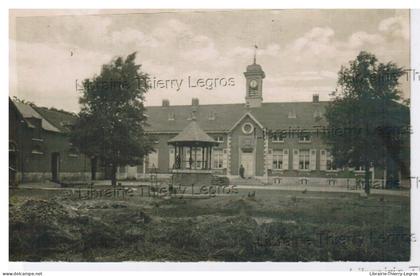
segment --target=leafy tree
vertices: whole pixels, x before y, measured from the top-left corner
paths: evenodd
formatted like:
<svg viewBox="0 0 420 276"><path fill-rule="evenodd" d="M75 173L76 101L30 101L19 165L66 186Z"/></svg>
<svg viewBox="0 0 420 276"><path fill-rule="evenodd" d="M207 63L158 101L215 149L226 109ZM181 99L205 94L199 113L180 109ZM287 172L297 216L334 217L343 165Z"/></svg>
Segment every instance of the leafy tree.
<svg viewBox="0 0 420 276"><path fill-rule="evenodd" d="M83 90L79 101L81 108L71 134L71 141L82 152L93 158L99 158L111 171L112 185L116 185L116 172L118 166L139 164L145 155L152 151L151 143L145 134L144 129L146 123L145 108L143 104L145 95L148 89L148 75L141 71L141 65L135 64L136 53L132 53L125 59L119 57L102 67L100 75L83 81Z"/></svg>
<svg viewBox="0 0 420 276"><path fill-rule="evenodd" d="M362 51L354 60L350 62L348 67L342 67L338 74L338 88L333 94L334 99L328 107L325 115L331 130L341 130L335 135L323 135L326 142L330 144L334 160L338 166L363 167L365 171L364 178L366 194L370 192L370 174L369 169L372 165L386 167L391 159L400 167L402 160L407 159L406 155L402 154L404 147L408 147L406 129L409 123L409 112L407 106L400 104L399 78L404 74L403 68L398 67L395 63L389 62L385 64L378 62L377 58L372 54Z"/></svg>

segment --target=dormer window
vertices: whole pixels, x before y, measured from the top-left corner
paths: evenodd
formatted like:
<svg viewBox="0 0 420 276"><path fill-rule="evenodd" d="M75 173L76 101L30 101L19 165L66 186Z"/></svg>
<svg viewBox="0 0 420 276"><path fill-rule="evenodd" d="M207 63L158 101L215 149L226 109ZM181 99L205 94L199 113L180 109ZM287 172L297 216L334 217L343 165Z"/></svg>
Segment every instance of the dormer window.
<svg viewBox="0 0 420 276"><path fill-rule="evenodd" d="M294 110L290 110L292 111L289 111L288 116L289 119L293 119L296 118L296 114Z"/></svg>
<svg viewBox="0 0 420 276"><path fill-rule="evenodd" d="M175 116L174 112L169 112L168 115L168 120L170 121L174 121L175 120Z"/></svg>
<svg viewBox="0 0 420 276"><path fill-rule="evenodd" d="M215 120L216 116L215 112L213 111L212 111L209 113L208 120Z"/></svg>
<svg viewBox="0 0 420 276"><path fill-rule="evenodd" d="M196 119L196 110L192 110L190 113L189 118L188 116L187 120L191 120Z"/></svg>
<svg viewBox="0 0 420 276"><path fill-rule="evenodd" d="M299 137L299 142L302 143L307 143L311 142L311 137L310 133L302 133Z"/></svg>
<svg viewBox="0 0 420 276"><path fill-rule="evenodd" d="M272 141L276 143L280 143L284 142L284 138L283 134L279 133L274 133L272 136Z"/></svg>
<svg viewBox="0 0 420 276"><path fill-rule="evenodd" d="M71 129L70 128L72 127L72 123L69 121L63 121L61 123L60 121L60 125L63 127Z"/></svg>
<svg viewBox="0 0 420 276"><path fill-rule="evenodd" d="M315 110L313 117L316 119L319 118L323 117L322 116L322 112L319 110Z"/></svg>
<svg viewBox="0 0 420 276"><path fill-rule="evenodd" d="M216 136L215 138L215 142L216 141L220 143L223 143L224 141L224 137L222 136Z"/></svg>

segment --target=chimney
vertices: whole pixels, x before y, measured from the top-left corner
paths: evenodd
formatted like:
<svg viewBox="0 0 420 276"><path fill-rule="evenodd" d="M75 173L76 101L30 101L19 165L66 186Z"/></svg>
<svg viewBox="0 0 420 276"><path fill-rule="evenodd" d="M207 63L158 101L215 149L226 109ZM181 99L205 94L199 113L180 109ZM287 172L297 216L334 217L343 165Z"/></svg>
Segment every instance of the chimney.
<svg viewBox="0 0 420 276"><path fill-rule="evenodd" d="M162 102L162 107L169 107L170 103L168 99L163 99Z"/></svg>
<svg viewBox="0 0 420 276"><path fill-rule="evenodd" d="M198 106L199 104L199 99L197 98L192 98L192 106Z"/></svg>
<svg viewBox="0 0 420 276"><path fill-rule="evenodd" d="M319 94L313 94L313 98L312 102L315 103L319 103Z"/></svg>

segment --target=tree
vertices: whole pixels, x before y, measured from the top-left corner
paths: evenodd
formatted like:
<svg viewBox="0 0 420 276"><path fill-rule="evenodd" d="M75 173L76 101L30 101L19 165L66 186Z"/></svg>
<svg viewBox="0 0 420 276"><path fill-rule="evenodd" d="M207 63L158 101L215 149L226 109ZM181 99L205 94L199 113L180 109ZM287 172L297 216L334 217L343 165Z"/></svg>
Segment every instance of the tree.
<svg viewBox="0 0 420 276"><path fill-rule="evenodd" d="M140 70L142 66L135 64L136 53L131 53L125 60L121 57L116 58L108 64L102 66L100 75L83 81L83 90L79 101L81 108L71 134L71 141L79 150L92 158L97 158L111 170L112 185L116 185L116 173L119 166L140 164L144 156L152 151L151 142L145 134L144 129L146 124L145 108L143 104L145 95L148 89L148 75Z"/></svg>
<svg viewBox="0 0 420 276"><path fill-rule="evenodd" d="M372 54L362 51L354 60L349 62L349 67L342 67L338 74L338 88L333 94L334 99L327 108L325 116L330 128L340 135L324 135L327 144L330 144L334 160L338 166L358 167L362 166L364 170L365 193L370 193L370 174L369 170L371 166L381 166L386 167L390 158L398 164L406 157L401 153L406 141L406 129L409 122L409 115L408 108L400 103L399 78L404 74L404 70L391 62L385 63L379 63L376 57Z"/></svg>

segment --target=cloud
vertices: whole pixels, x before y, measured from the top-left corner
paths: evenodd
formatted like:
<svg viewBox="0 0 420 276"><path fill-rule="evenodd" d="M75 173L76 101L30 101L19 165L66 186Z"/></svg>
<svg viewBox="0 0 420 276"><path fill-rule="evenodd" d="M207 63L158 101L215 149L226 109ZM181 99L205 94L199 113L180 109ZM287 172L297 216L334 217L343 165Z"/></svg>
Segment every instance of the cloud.
<svg viewBox="0 0 420 276"><path fill-rule="evenodd" d="M240 102L244 100L245 86L243 71L252 61L254 50L251 45L258 40L257 62L262 65L267 77L264 81L264 99L274 101L310 99L310 94L319 90L330 91L335 88L338 70L362 50L373 52L383 62L392 60L402 66L409 66L407 39L409 35L408 17L397 13L392 18L382 15L374 18L372 25L367 26L352 19L354 26L343 26L341 20L311 18L310 24L299 24L293 19L283 22L290 27L279 30L274 26L258 23L258 28L243 28L251 18L236 17L235 25L227 12L212 18L213 14L199 15L192 13L164 13L154 15L106 16L72 16L19 19L16 52L11 53L11 59L16 59L15 66L11 61L11 93L18 93L26 98L49 106L57 104L62 108L77 110L77 94L74 85L74 79L88 78L99 73L102 64L110 62L113 57L124 55L137 51L137 61L145 72L160 79L176 79L188 77L235 77L236 87L210 91L188 89L181 94L166 90L152 90L147 97L147 103L160 104L161 98L174 98L173 103L188 104L192 96L199 96L202 103L229 102ZM269 16L284 15L284 11L274 11Z"/></svg>
<svg viewBox="0 0 420 276"><path fill-rule="evenodd" d="M211 39L207 37L202 35L198 35L191 38L191 42L187 48L181 53L182 58L196 62L215 62L218 57L220 56L219 52L216 48L215 43Z"/></svg>
<svg viewBox="0 0 420 276"><path fill-rule="evenodd" d="M112 45L122 44L126 46L130 46L136 48L136 49L141 48L148 47L155 48L160 45L158 41L152 36L147 36L141 31L130 28L125 28L120 31L115 31L110 35L110 39L109 43Z"/></svg>
<svg viewBox="0 0 420 276"><path fill-rule="evenodd" d="M334 30L328 27L322 28L316 27L311 30L303 35L302 37L295 40L291 48L298 53L305 52L310 52L316 55L332 49L331 44L331 40L334 35Z"/></svg>
<svg viewBox="0 0 420 276"><path fill-rule="evenodd" d="M359 31L357 32L352 34L349 38L348 43L348 47L353 49L355 48L359 48L364 47L368 45L376 45L384 43L385 39L380 35L378 34L370 34L363 31Z"/></svg>
<svg viewBox="0 0 420 276"><path fill-rule="evenodd" d="M395 16L397 17L392 17L382 20L379 25L379 31L380 31L386 35L387 35L394 38L402 38L405 40L409 40L409 23L407 19L402 17L403 16Z"/></svg>

